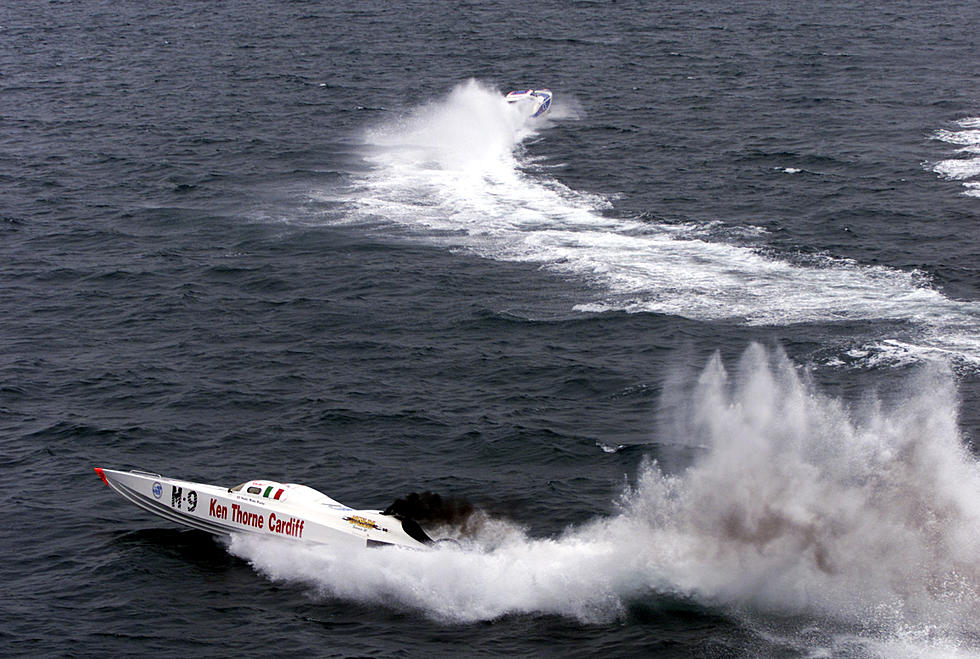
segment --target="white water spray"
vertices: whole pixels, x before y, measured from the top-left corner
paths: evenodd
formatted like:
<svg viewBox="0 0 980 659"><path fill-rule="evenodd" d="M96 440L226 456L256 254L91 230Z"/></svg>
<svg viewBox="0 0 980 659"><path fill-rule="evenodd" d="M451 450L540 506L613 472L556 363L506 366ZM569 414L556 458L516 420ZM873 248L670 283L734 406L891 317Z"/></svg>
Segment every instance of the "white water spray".
<svg viewBox="0 0 980 659"><path fill-rule="evenodd" d="M775 619L804 618L807 625L856 633L862 642L980 650L980 467L965 449L957 426L956 391L949 373L929 369L910 381L904 398L888 403L869 397L854 407L819 392L784 356L753 346L745 353L733 378L715 356L693 385L681 387L689 401L662 441L684 441L701 448L702 456L683 473L664 474L655 462L645 463L634 486L623 494L614 514L571 528L558 538L533 538L511 524L489 524L475 542L431 552L386 550L341 554L327 548L241 537L230 548L272 579L304 584L318 595L415 609L441 620L467 622L518 613L558 614L598 623L622 616L631 603L679 597L735 617L762 615Z"/></svg>

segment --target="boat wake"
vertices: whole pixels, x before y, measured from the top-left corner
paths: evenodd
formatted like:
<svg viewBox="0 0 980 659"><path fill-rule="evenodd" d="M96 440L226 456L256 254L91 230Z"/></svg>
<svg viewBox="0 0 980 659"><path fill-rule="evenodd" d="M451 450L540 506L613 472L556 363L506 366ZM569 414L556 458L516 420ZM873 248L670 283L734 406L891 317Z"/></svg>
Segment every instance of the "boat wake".
<svg viewBox="0 0 980 659"><path fill-rule="evenodd" d="M906 383L906 394L889 403L870 397L854 407L819 391L783 356L753 345L730 375L716 355L697 377L664 394L687 399L677 418L664 420L657 443L685 443L700 453L692 465L676 474L665 473L655 461L646 463L609 515L572 528L555 538L535 538L513 523L488 519L472 539L436 551L382 550L341 553L324 547L246 537L234 537L230 549L271 579L302 585L316 598L337 598L415 610L442 621L464 623L523 613L558 614L593 624L628 617L631 605L662 601L686 601L752 625L757 621L791 647L836 651L857 646L874 654L920 656L923 652L976 653L980 646L980 465L966 450L957 427L957 397L951 374L938 367L924 367Z"/></svg>
<svg viewBox="0 0 980 659"><path fill-rule="evenodd" d="M932 170L945 178L962 181L966 189L963 194L974 197L980 197L980 148L980 117L963 118L956 122L957 126L955 130L942 129L935 133L934 138L948 144L957 145L956 151L959 157L943 160L932 165Z"/></svg>
<svg viewBox="0 0 980 659"><path fill-rule="evenodd" d="M765 230L729 228L738 238L727 240L718 223L677 223L613 217L610 199L573 190L552 177L542 162L529 155L529 144L570 114L559 93L548 116L535 120L506 101L501 93L474 80L454 88L447 98L366 130L362 141L368 171L357 175L339 199L332 195L330 204L344 204L343 221L368 227L399 240L417 240L502 261L530 263L589 285L594 294L569 304L581 312L625 311L670 314L692 319L767 326L882 320L903 333L877 337L862 348L882 361L906 362L937 358L963 362L970 369L980 368L980 304L949 299L931 286L924 273L860 264L846 259L775 254L764 246Z"/></svg>

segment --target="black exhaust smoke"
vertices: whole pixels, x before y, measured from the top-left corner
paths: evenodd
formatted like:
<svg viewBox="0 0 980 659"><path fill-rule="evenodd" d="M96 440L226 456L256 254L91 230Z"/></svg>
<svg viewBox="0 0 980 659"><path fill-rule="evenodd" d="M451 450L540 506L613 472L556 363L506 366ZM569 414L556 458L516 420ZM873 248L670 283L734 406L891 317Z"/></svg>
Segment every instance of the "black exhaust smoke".
<svg viewBox="0 0 980 659"><path fill-rule="evenodd" d="M421 524L432 525L438 525L443 524L456 527L463 527L476 510L473 504L462 498L456 497L443 497L439 494L426 491L422 493L411 493L406 496L395 501L382 512L387 515L411 519Z"/></svg>

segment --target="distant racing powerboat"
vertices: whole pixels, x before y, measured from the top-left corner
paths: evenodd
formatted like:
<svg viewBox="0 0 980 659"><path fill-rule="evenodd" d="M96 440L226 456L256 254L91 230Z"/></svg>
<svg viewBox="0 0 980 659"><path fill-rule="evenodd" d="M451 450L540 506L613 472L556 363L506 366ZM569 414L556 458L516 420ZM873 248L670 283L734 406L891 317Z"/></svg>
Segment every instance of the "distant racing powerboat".
<svg viewBox="0 0 980 659"><path fill-rule="evenodd" d="M95 467L96 472L106 485L134 504L172 522L222 536L240 532L355 548L393 545L415 549L424 548L433 542L417 522L404 516L375 510L355 510L308 486L264 480L252 480L230 488L167 478L155 473L139 471L121 471Z"/></svg>
<svg viewBox="0 0 980 659"><path fill-rule="evenodd" d="M553 95L551 91L546 89L535 90L533 89L526 90L512 91L507 94L505 98L509 103L525 105L531 109L531 117L538 117L543 115L549 111Z"/></svg>

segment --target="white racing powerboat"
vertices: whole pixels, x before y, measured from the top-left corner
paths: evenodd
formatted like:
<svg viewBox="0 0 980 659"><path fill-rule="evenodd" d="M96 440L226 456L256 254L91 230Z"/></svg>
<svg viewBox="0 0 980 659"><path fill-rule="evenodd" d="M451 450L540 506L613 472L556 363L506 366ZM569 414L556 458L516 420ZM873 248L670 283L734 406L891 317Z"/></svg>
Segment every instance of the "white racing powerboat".
<svg viewBox="0 0 980 659"><path fill-rule="evenodd" d="M173 479L143 471L121 471L95 467L96 472L106 485L134 504L175 523L223 536L235 533L249 533L347 547L368 547L390 545L419 549L433 542L417 522L404 516L375 510L355 510L332 499L319 491L303 485L262 480L252 480L230 488Z"/></svg>
<svg viewBox="0 0 980 659"><path fill-rule="evenodd" d="M527 90L511 91L505 97L506 101L513 104L518 104L528 107L530 111L530 116L535 118L543 115L549 111L553 95L551 91L546 89L536 90L532 89Z"/></svg>

